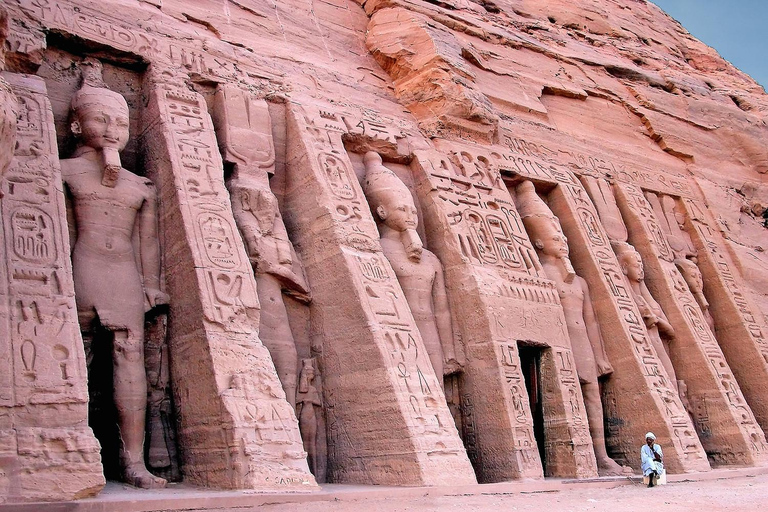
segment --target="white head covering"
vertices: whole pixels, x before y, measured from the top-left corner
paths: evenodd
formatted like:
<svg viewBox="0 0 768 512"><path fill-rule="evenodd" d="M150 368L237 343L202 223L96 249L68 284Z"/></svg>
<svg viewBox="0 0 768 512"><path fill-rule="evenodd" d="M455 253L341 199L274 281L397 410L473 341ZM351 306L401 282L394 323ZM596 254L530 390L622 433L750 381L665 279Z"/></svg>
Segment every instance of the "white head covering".
<svg viewBox="0 0 768 512"><path fill-rule="evenodd" d="M648 432L645 436L647 438L645 439L650 438L655 440L656 438L656 437L652 432Z"/></svg>

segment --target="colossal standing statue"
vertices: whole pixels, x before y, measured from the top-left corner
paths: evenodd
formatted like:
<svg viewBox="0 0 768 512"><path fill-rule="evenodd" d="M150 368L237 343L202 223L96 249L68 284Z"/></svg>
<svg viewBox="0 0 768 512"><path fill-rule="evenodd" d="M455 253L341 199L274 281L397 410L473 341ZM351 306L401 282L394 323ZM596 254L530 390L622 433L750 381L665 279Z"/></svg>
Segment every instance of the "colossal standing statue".
<svg viewBox="0 0 768 512"><path fill-rule="evenodd" d="M646 285L642 258L632 245L625 242L611 242L618 257L622 271L628 280L635 300L646 326L651 341L674 389L679 389L679 384L669 354L669 349L662 340L662 334L669 340L674 339L674 330L660 306L652 296Z"/></svg>
<svg viewBox="0 0 768 512"><path fill-rule="evenodd" d="M259 337L270 352L287 399L292 406L296 407L296 395L298 356L295 341L291 331L283 293L291 295L303 302L309 302L309 292L279 211L277 199L271 191L266 173L259 176L239 172L227 183L231 195L234 218L245 242L246 249L256 277L258 298L261 306Z"/></svg>
<svg viewBox="0 0 768 512"><path fill-rule="evenodd" d="M392 266L404 293L422 338L436 374L441 382L447 366L449 373L458 366L456 361L450 312L445 287L442 265L436 256L424 248L416 230L418 222L417 211L409 190L393 172L382 164L381 155L370 150L364 157L366 171L364 188L370 207L379 223L382 249Z"/></svg>
<svg viewBox="0 0 768 512"><path fill-rule="evenodd" d="M144 439L147 402L147 381L144 362L144 316L146 311L169 300L159 288L160 262L157 228L155 188L151 182L122 168L119 154L129 139L129 111L125 99L119 94L107 89L101 78L101 62L87 59L83 64L83 84L71 100L71 131L79 143L72 157L61 161L62 177L72 202L74 221L70 228L73 270L77 307L86 353L90 353L94 330L99 326L113 333L114 395L120 434L120 463L124 481L139 487L152 488L165 486L165 480L149 473L144 462Z"/></svg>
<svg viewBox="0 0 768 512"><path fill-rule="evenodd" d="M569 247L558 220L536 192L533 184L527 180L517 186L516 203L525 227L538 253L541 264L548 278L556 283L562 306L587 413L588 421L600 475L621 475L624 471L622 467L608 456L605 443L603 413L598 377L612 374L613 370L607 358L586 281L575 273L569 258Z"/></svg>

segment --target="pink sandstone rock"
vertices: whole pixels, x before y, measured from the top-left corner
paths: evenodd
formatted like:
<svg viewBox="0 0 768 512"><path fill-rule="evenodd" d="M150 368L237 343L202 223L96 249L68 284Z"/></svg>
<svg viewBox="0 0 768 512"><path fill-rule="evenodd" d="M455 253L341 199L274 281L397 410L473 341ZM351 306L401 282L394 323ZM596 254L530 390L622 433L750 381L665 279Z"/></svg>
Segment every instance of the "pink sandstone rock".
<svg viewBox="0 0 768 512"><path fill-rule="evenodd" d="M312 492L322 482L392 485L457 485L554 476L584 478L639 469L638 451L649 429L657 434L669 472L707 471L711 467L766 464L768 446L768 262L764 217L768 202L768 97L763 89L647 0L330 0L314 3L216 0L14 1L0 9L0 376L0 502L77 499L97 493L109 478L148 488L179 480L203 487Z"/></svg>

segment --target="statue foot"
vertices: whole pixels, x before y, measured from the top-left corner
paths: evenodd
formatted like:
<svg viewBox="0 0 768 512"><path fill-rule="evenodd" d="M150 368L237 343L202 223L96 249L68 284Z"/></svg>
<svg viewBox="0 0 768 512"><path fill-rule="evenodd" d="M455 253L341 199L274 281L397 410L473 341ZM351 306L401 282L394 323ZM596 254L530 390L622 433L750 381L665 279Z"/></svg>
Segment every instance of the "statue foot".
<svg viewBox="0 0 768 512"><path fill-rule="evenodd" d="M622 476L626 474L625 472L626 468L621 466L612 459L608 457L598 459L598 474L601 476Z"/></svg>
<svg viewBox="0 0 768 512"><path fill-rule="evenodd" d="M164 479L156 476L150 473L143 464L139 462L139 463L130 464L123 469L123 478L125 482L138 488L151 489L165 488L167 481Z"/></svg>

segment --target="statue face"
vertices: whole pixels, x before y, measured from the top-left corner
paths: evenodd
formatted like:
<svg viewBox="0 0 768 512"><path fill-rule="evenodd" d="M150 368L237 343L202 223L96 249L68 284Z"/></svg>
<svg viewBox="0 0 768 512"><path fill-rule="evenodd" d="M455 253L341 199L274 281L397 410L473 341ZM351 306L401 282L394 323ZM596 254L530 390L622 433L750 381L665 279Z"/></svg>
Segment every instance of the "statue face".
<svg viewBox="0 0 768 512"><path fill-rule="evenodd" d="M632 281L642 281L644 278L644 270L642 260L640 256L637 252L632 251L625 254L622 258L622 268L625 275Z"/></svg>
<svg viewBox="0 0 768 512"><path fill-rule="evenodd" d="M536 245L545 255L560 258L567 258L569 254L569 249L565 235L559 232L555 232L537 240Z"/></svg>
<svg viewBox="0 0 768 512"><path fill-rule="evenodd" d="M91 104L81 107L76 113L76 119L72 124L72 131L80 140L83 145L96 149L112 148L121 151L126 146L129 136L129 119L128 112L124 105L107 101L101 104Z"/></svg>
<svg viewBox="0 0 768 512"><path fill-rule="evenodd" d="M402 232L411 229L415 230L418 224L418 219L416 207L409 193L403 194L398 194L392 191L388 191L384 200L376 211L387 226L397 231Z"/></svg>
<svg viewBox="0 0 768 512"><path fill-rule="evenodd" d="M703 279L700 271L697 265L692 262L689 262L681 266L682 273L685 280L692 292L697 293L703 291Z"/></svg>

